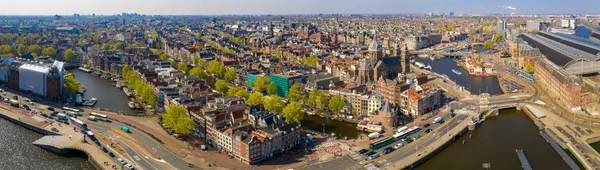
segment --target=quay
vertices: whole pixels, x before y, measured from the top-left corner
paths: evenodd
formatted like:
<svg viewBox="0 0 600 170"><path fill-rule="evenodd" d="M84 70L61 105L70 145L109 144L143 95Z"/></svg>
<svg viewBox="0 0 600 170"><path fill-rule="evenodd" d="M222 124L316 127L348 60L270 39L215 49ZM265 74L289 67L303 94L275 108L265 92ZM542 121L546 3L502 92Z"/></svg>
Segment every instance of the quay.
<svg viewBox="0 0 600 170"><path fill-rule="evenodd" d="M556 151L572 170L580 170L579 166L578 166L575 162L560 146L552 139L547 135L545 133L541 133L540 131L540 134L553 148Z"/></svg>
<svg viewBox="0 0 600 170"><path fill-rule="evenodd" d="M32 144L36 146L60 154L65 154L73 150L81 151L87 154L89 162L97 169L111 169L111 167L103 165L103 162L108 162L112 165L121 165L112 159L106 154L87 137L82 133L80 132L80 128L76 128L76 130L71 126L64 124L59 124L53 120L45 118L36 114L30 113L15 107L10 106L4 103L0 103L0 117L38 133L46 135ZM51 130L55 127L56 131Z"/></svg>
<svg viewBox="0 0 600 170"><path fill-rule="evenodd" d="M518 158L524 170L532 170L532 168L529 162L524 153L523 149L518 149L516 150Z"/></svg>

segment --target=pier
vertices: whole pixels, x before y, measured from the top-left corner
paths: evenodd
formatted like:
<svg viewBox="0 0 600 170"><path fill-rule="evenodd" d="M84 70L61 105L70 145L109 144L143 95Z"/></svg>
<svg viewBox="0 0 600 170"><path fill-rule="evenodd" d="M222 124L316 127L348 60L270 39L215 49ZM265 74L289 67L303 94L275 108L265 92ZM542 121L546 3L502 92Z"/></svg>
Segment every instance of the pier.
<svg viewBox="0 0 600 170"><path fill-rule="evenodd" d="M549 136L544 133L540 133L540 134L553 148L558 153L571 169L576 170L580 170L579 166L578 166L575 162L560 146L552 139Z"/></svg>
<svg viewBox="0 0 600 170"><path fill-rule="evenodd" d="M528 160L525 155L523 150L522 149L518 149L516 150L517 154L517 155L522 166L524 170L533 170Z"/></svg>

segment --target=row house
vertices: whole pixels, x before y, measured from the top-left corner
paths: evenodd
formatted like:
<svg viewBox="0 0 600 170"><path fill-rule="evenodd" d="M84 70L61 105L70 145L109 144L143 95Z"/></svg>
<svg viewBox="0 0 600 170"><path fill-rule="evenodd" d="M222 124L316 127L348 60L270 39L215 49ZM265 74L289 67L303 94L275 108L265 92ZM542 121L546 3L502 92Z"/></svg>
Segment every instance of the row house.
<svg viewBox="0 0 600 170"><path fill-rule="evenodd" d="M441 106L442 99L441 90L438 88L427 83L423 84L417 85L413 88L411 88L406 91L404 96L407 96L407 106L408 114L414 117L417 117L434 110Z"/></svg>

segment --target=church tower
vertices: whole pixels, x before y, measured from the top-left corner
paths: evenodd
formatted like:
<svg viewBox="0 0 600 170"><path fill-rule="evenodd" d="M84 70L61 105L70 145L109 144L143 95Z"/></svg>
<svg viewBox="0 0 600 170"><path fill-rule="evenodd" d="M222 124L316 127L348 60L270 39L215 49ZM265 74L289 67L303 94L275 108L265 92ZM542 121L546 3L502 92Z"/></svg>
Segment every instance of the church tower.
<svg viewBox="0 0 600 170"><path fill-rule="evenodd" d="M369 63L373 66L376 64L379 59L383 58L383 51L381 46L377 41L376 39L373 39L370 44L368 48L368 56L367 56Z"/></svg>
<svg viewBox="0 0 600 170"><path fill-rule="evenodd" d="M406 44L405 42L401 50L401 61L402 73L409 73L410 71L410 55Z"/></svg>
<svg viewBox="0 0 600 170"><path fill-rule="evenodd" d="M372 77L373 73L373 69L369 63L368 64L368 60L366 61L364 61L358 70L358 76L357 83L360 84L365 84L370 82L374 80L374 77Z"/></svg>

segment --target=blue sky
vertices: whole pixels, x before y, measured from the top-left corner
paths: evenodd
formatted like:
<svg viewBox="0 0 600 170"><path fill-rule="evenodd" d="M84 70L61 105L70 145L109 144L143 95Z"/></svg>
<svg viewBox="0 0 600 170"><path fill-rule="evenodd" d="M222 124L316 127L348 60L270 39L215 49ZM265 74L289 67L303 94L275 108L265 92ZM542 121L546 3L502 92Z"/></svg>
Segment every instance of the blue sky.
<svg viewBox="0 0 600 170"><path fill-rule="evenodd" d="M69 15L74 13L87 14L117 14L125 12L131 13L176 15L187 14L212 15L231 14L297 14L340 13L344 14L353 13L416 13L420 14L432 12L478 13L482 14L497 13L537 14L560 13L600 13L600 0L1 0L0 15L52 15L56 14Z"/></svg>

